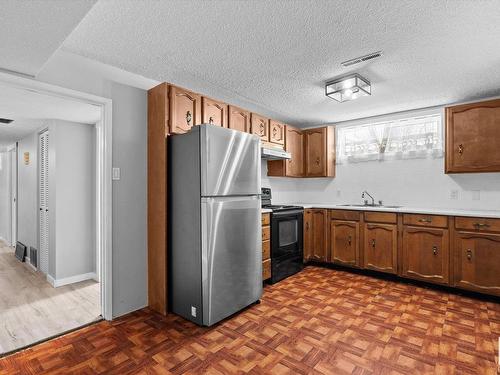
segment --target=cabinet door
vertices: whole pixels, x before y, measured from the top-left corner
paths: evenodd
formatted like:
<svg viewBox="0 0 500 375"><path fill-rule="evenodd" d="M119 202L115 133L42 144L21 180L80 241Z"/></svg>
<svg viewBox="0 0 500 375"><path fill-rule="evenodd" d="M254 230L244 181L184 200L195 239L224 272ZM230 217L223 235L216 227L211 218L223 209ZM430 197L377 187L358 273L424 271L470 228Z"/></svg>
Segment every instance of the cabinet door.
<svg viewBox="0 0 500 375"><path fill-rule="evenodd" d="M319 129L310 130L305 132L305 173L307 177L321 177L326 175L326 165L324 156L326 152L326 128L321 128Z"/></svg>
<svg viewBox="0 0 500 375"><path fill-rule="evenodd" d="M334 263L350 266L359 266L359 222L354 221L330 220L330 246L331 258Z"/></svg>
<svg viewBox="0 0 500 375"><path fill-rule="evenodd" d="M200 124L201 120L201 96L197 94L175 86L170 86L169 96L170 104L170 132L176 134L180 134L188 132L192 126Z"/></svg>
<svg viewBox="0 0 500 375"><path fill-rule="evenodd" d="M291 159L285 161L285 175L289 177L303 177L304 173L304 138L303 133L299 130L295 128L287 126L286 129L286 137L285 150L291 154Z"/></svg>
<svg viewBox="0 0 500 375"><path fill-rule="evenodd" d="M303 250L304 257L304 261L307 261L312 259L312 211L311 209L308 209L304 210L304 232L303 241L304 241L303 245L304 251Z"/></svg>
<svg viewBox="0 0 500 375"><path fill-rule="evenodd" d="M202 123L207 124L211 124L227 128L228 116L228 105L222 102L217 101L206 97L202 97Z"/></svg>
<svg viewBox="0 0 500 375"><path fill-rule="evenodd" d="M327 239L327 233L326 229L327 219L327 210L323 209L312 209L312 215L311 219L312 223L312 260L325 262L327 259L326 255Z"/></svg>
<svg viewBox="0 0 500 375"><path fill-rule="evenodd" d="M493 100L451 107L446 108L446 173L463 172L500 172L500 100Z"/></svg>
<svg viewBox="0 0 500 375"><path fill-rule="evenodd" d="M231 129L240 131L250 133L251 129L250 122L250 112L234 106L229 105L228 126Z"/></svg>
<svg viewBox="0 0 500 375"><path fill-rule="evenodd" d="M411 278L443 284L449 284L449 234L447 229L428 228L405 226L403 232L403 247L402 272L403 276Z"/></svg>
<svg viewBox="0 0 500 375"><path fill-rule="evenodd" d="M252 112L251 117L251 132L256 135L257 135L264 141L269 141L269 119L266 118Z"/></svg>
<svg viewBox="0 0 500 375"><path fill-rule="evenodd" d="M365 268L395 274L397 273L397 225L393 224L365 224L364 237L364 262Z"/></svg>
<svg viewBox="0 0 500 375"><path fill-rule="evenodd" d="M269 139L270 142L278 144L284 145L285 139L285 125L281 123L277 122L273 120L270 120Z"/></svg>
<svg viewBox="0 0 500 375"><path fill-rule="evenodd" d="M500 234L482 234L471 232L460 231L456 232L454 261L455 265L454 276L455 286L463 288L496 295L500 295L500 273L498 267L500 263Z"/></svg>

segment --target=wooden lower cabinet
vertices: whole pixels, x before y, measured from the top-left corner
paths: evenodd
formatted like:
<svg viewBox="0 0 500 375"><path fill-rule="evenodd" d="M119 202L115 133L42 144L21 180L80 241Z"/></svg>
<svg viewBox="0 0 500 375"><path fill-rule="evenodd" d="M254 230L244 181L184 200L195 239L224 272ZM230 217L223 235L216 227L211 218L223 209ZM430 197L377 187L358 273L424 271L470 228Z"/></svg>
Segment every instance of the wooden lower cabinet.
<svg viewBox="0 0 500 375"><path fill-rule="evenodd" d="M398 234L397 225L390 224L366 223L364 229L364 266L365 268L388 273L397 274L397 240Z"/></svg>
<svg viewBox="0 0 500 375"><path fill-rule="evenodd" d="M311 260L321 262L327 262L327 230L326 226L327 224L328 210L324 209L306 209L304 213L304 261Z"/></svg>
<svg viewBox="0 0 500 375"><path fill-rule="evenodd" d="M354 221L336 220L330 220L330 260L334 263L349 266L359 266L359 222Z"/></svg>
<svg viewBox="0 0 500 375"><path fill-rule="evenodd" d="M405 226L403 230L402 263L402 276L410 278L442 284L449 284L449 230L440 228L432 228Z"/></svg>
<svg viewBox="0 0 500 375"><path fill-rule="evenodd" d="M500 234L492 233L488 234L468 231L457 231L455 235L454 254L454 286L462 288L494 295L500 296L500 273L499 269L500 261Z"/></svg>

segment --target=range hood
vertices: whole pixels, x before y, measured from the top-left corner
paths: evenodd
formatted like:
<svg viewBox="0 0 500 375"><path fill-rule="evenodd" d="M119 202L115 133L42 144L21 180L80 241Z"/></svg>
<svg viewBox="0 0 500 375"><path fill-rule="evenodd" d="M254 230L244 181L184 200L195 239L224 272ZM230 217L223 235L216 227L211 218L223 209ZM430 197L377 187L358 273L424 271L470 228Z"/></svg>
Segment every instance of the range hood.
<svg viewBox="0 0 500 375"><path fill-rule="evenodd" d="M271 160L284 160L291 159L291 154L288 152L284 151L280 149L268 147L262 147L261 150L261 157L262 159Z"/></svg>

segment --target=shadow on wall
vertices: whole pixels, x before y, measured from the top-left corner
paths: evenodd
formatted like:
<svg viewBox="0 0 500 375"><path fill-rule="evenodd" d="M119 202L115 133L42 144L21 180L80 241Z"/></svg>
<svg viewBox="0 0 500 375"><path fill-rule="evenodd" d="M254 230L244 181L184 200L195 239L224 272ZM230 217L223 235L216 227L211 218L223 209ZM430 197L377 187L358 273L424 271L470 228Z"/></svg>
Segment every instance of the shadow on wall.
<svg viewBox="0 0 500 375"><path fill-rule="evenodd" d="M459 186L464 190L475 190L492 191L496 191L500 190L500 173L476 173L472 174L448 174L449 177Z"/></svg>

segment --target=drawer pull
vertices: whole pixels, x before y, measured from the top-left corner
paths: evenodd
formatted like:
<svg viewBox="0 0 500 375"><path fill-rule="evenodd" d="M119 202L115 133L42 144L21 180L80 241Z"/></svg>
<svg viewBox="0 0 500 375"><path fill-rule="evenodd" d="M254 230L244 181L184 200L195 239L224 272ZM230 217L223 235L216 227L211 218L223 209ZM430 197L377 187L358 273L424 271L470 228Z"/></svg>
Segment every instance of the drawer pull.
<svg viewBox="0 0 500 375"><path fill-rule="evenodd" d="M432 248L434 256L435 255L437 255L438 250L437 246L433 246Z"/></svg>
<svg viewBox="0 0 500 375"><path fill-rule="evenodd" d="M467 256L466 254L468 260L470 261L472 258L472 251L471 249L467 249L466 252Z"/></svg>
<svg viewBox="0 0 500 375"><path fill-rule="evenodd" d="M348 236L348 245L351 246L352 241L352 237L350 236Z"/></svg>
<svg viewBox="0 0 500 375"><path fill-rule="evenodd" d="M371 245L375 250L376 244L376 243L375 239L373 239L372 238Z"/></svg>
<svg viewBox="0 0 500 375"><path fill-rule="evenodd" d="M192 120L192 116L190 111L187 111L186 116L186 121L189 126Z"/></svg>
<svg viewBox="0 0 500 375"><path fill-rule="evenodd" d="M473 224L475 228L476 226L476 229L486 228L490 227L490 225L485 223L474 223L475 224Z"/></svg>
<svg viewBox="0 0 500 375"><path fill-rule="evenodd" d="M428 218L424 218L417 220L422 223L432 223L432 219Z"/></svg>
<svg viewBox="0 0 500 375"><path fill-rule="evenodd" d="M306 222L306 230L309 230L309 222Z"/></svg>
<svg viewBox="0 0 500 375"><path fill-rule="evenodd" d="M316 164L319 165L320 165L320 159L318 156L316 159Z"/></svg>
<svg viewBox="0 0 500 375"><path fill-rule="evenodd" d="M461 156L462 155L464 151L464 147L463 144L459 144L458 148L458 152Z"/></svg>
<svg viewBox="0 0 500 375"><path fill-rule="evenodd" d="M214 124L214 120L213 117L209 117L209 124L213 124L212 125Z"/></svg>

